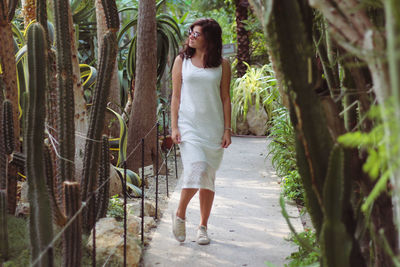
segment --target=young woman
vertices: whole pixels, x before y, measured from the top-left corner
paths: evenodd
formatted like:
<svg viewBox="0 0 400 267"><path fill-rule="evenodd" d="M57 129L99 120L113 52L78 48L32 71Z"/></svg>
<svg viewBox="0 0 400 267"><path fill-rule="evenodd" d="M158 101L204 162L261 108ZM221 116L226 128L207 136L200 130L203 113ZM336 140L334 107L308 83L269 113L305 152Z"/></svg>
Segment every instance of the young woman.
<svg viewBox="0 0 400 267"><path fill-rule="evenodd" d="M207 233L207 224L213 203L215 187L215 175L223 156L223 149L228 147L231 143L231 119L230 88L231 71L229 62L222 58L222 32L218 23L212 19L199 19L190 26L189 35L183 49L175 60L172 75L173 88L171 112L172 140L180 146L183 165L182 187L179 205L177 211L172 215L173 231L174 236L179 242L183 242L186 236L185 223L186 208L193 196L199 191L201 219L197 235L198 244L205 245L211 243Z"/></svg>

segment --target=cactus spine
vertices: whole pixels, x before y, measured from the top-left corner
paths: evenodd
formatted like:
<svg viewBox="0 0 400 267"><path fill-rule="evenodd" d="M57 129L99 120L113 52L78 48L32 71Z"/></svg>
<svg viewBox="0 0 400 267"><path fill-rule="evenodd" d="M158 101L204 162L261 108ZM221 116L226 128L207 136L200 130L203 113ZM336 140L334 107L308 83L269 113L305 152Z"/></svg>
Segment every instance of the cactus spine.
<svg viewBox="0 0 400 267"><path fill-rule="evenodd" d="M8 248L9 250L8 242L7 221L7 194L6 190L0 190L0 264L8 258Z"/></svg>
<svg viewBox="0 0 400 267"><path fill-rule="evenodd" d="M58 161L58 165L59 185L62 186L62 182L68 180L75 181L74 172L75 143L74 128L74 106L73 83L73 73L71 53L71 46L68 15L70 11L69 0L53 0L56 35L56 45L57 49L56 54L57 76L57 86L59 90L58 101L58 112L59 152L61 157Z"/></svg>
<svg viewBox="0 0 400 267"><path fill-rule="evenodd" d="M104 185L99 191L97 195L97 201L96 199L97 207L97 220L106 216L108 206L109 198L109 188L110 184L109 180L110 172L109 149L109 143L107 135L103 135L102 140L102 146L100 159L99 174L99 186ZM105 185L102 184L105 183Z"/></svg>
<svg viewBox="0 0 400 267"><path fill-rule="evenodd" d="M26 130L24 139L26 156L26 170L29 187L29 199L31 211L30 221L31 253L33 263L36 262L35 266L53 266L53 249L48 247L53 237L52 214L45 181L45 168L43 155L44 141L45 104L45 90L47 86L46 68L47 60L47 46L44 29L39 23L35 23L28 29L28 55L29 83L29 101L26 119ZM42 258L37 260L40 253L46 250L46 252Z"/></svg>
<svg viewBox="0 0 400 267"><path fill-rule="evenodd" d="M90 121L85 148L82 179L82 200L85 201L95 189L97 184L96 179L99 161L100 147L100 143L91 140L100 140L101 135L104 127L104 120L107 100L109 93L112 73L114 68L117 52L117 44L115 34L109 31L104 36L100 57L99 72L94 93L93 102L90 113ZM89 231L93 227L95 220L91 212L87 212L86 220L84 224L85 230ZM93 204L90 200L87 211L91 210Z"/></svg>
<svg viewBox="0 0 400 267"><path fill-rule="evenodd" d="M4 139L5 150L6 154L12 154L12 153L14 149L14 137L12 111L12 104L9 100L5 100L3 103L3 116L2 125L3 129Z"/></svg>
<svg viewBox="0 0 400 267"><path fill-rule="evenodd" d="M321 231L321 247L322 257L324 262L323 266L342 267L350 266L350 254L352 247L352 241L342 220L342 212L344 189L344 154L343 150L340 146L335 145L332 150L329 160L327 174L324 186L323 198L324 212L324 220Z"/></svg>
<svg viewBox="0 0 400 267"><path fill-rule="evenodd" d="M65 231L63 238L63 267L81 267L81 255L82 247L81 249L82 237L82 216L80 212L79 214L74 220L68 227ZM79 210L81 206L80 189L79 183L75 182L70 182L66 181L68 182L64 182L64 201L65 213L69 221Z"/></svg>

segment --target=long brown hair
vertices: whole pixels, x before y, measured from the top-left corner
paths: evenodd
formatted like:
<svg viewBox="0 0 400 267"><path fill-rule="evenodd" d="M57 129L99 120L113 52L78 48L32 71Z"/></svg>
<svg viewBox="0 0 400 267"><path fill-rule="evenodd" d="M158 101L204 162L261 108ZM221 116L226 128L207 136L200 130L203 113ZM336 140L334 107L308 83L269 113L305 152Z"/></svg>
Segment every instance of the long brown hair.
<svg viewBox="0 0 400 267"><path fill-rule="evenodd" d="M207 68L217 67L221 65L222 61L222 31L220 26L214 19L206 18L202 18L194 22L190 27L191 31L196 26L200 26L202 30L202 35L204 36L205 40L206 47L205 48L204 67ZM182 50L180 51L179 55L183 58L191 58L195 52L194 48L189 47L189 36L186 40Z"/></svg>

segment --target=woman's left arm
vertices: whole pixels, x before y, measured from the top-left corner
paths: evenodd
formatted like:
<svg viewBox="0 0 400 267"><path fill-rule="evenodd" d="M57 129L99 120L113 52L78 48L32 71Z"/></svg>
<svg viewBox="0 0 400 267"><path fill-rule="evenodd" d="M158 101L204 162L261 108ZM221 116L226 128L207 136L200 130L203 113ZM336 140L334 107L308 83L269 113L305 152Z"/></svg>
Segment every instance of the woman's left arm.
<svg viewBox="0 0 400 267"><path fill-rule="evenodd" d="M221 145L223 148L227 148L231 143L231 106L230 93L231 71L231 67L229 62L225 59L223 59L222 64L222 74L220 90L221 100L223 105L224 121L224 132Z"/></svg>

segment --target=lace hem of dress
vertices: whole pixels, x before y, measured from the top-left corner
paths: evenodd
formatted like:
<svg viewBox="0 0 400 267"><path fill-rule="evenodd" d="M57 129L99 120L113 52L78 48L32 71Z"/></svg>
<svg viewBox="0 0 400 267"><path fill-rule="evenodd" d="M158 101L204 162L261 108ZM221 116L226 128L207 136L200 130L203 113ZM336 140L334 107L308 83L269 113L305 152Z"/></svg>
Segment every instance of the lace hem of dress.
<svg viewBox="0 0 400 267"><path fill-rule="evenodd" d="M215 192L215 177L216 173L215 169L210 166L207 162L203 161L198 161L200 162L195 162L191 163L189 168L184 171L183 181L182 188L196 188L207 189Z"/></svg>

